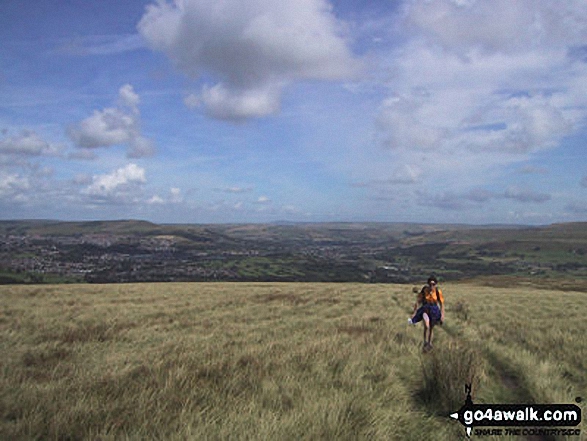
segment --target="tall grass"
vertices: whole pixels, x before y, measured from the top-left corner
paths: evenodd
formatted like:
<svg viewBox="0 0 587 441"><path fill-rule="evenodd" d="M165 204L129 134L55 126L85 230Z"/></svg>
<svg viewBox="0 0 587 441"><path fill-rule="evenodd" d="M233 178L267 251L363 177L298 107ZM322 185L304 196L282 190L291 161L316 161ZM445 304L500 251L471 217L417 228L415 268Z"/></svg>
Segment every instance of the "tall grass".
<svg viewBox="0 0 587 441"><path fill-rule="evenodd" d="M462 436L462 429L445 415L459 408L464 399L464 383L474 381L475 402L490 402L497 399L517 400L520 388L536 400L569 400L577 396L587 397L584 338L587 325L579 320L570 325L566 319L579 318L579 311L566 311L569 301L578 308L587 306L581 293L543 292L541 307L536 306L534 289L503 290L456 285L443 287L447 300L447 323L436 332L434 351L421 354L421 329L407 326L406 320L414 300L410 287L396 285L323 284L167 284L16 286L0 286L0 405L0 439L65 439L78 440L159 439L400 440L435 438L443 441ZM450 308L460 302L467 305L467 317ZM506 375L513 380L504 386Z"/></svg>
<svg viewBox="0 0 587 441"><path fill-rule="evenodd" d="M463 405L466 394L466 387L471 387L472 397L478 393L480 382L483 375L483 366L479 352L467 344L457 340L448 342L441 350L434 351L422 360L422 388L419 395L424 404L433 412L443 416L448 416Z"/></svg>

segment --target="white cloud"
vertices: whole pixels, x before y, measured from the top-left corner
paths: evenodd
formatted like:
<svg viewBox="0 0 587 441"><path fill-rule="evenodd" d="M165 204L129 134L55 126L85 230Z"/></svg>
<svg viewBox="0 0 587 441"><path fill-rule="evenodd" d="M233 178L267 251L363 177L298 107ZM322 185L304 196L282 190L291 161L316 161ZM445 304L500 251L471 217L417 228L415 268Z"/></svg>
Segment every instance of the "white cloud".
<svg viewBox="0 0 587 441"><path fill-rule="evenodd" d="M492 1L411 0L406 3L395 24L403 33L403 39L387 53L381 65L388 67L387 96L382 99L376 122L378 142L388 148L388 164L394 168L426 162L440 179L419 179L430 186L441 185L436 191L451 189L458 194L464 194L471 188L482 186L503 175L498 170L504 166L526 161L537 152L551 149L584 125L587 118L587 64L574 48L587 46L587 3L572 0L561 5L542 0ZM507 195L514 201L538 201L546 196L510 191ZM373 165L371 169L380 169L381 165Z"/></svg>
<svg viewBox="0 0 587 441"><path fill-rule="evenodd" d="M523 153L550 147L573 129L577 119L576 108L569 101L574 93L566 92L565 79L560 76L553 60L546 61L547 57L530 57L532 65L530 69L527 55L518 57L501 55L484 57L476 56L467 60L422 46L416 45L398 61L399 67L397 77L390 87L395 90L392 96L383 101L378 120L383 142L393 148L428 150L454 147ZM539 77L551 75L551 83L559 91L543 90ZM526 78L526 84L521 84L519 78ZM564 57L556 61L565 63Z"/></svg>
<svg viewBox="0 0 587 441"><path fill-rule="evenodd" d="M149 205L160 205L169 203L174 204L179 204L184 202L184 198L180 188L174 187L169 189L169 195L167 199L162 198L158 195L153 195L150 199L146 200Z"/></svg>
<svg viewBox="0 0 587 441"><path fill-rule="evenodd" d="M263 88L240 90L231 90L226 88L224 84L220 83L212 87L204 87L200 100L205 104L207 113L211 116L220 119L244 119L254 117L259 117L275 113L279 110L280 102L280 92L279 88L272 85Z"/></svg>
<svg viewBox="0 0 587 441"><path fill-rule="evenodd" d="M581 0L572 0L554 3L548 0L494 0L490 1L476 0L465 1L453 0L437 0L433 1L418 0L407 2L407 22L414 27L433 44L438 44L448 50L464 54L473 49L485 52L510 52L525 51L529 48L561 46L570 46L584 43L587 36L587 5Z"/></svg>
<svg viewBox="0 0 587 441"><path fill-rule="evenodd" d="M108 174L98 175L93 176L92 183L83 190L82 193L99 199L103 198L110 201L125 201L134 200L133 196L140 190L141 186L146 183L145 170L135 164L131 163Z"/></svg>
<svg viewBox="0 0 587 441"><path fill-rule="evenodd" d="M138 94L136 94L133 88L130 84L127 84L122 86L119 90L119 99L122 104L129 107L134 111L138 111L138 105L140 102L140 98Z"/></svg>
<svg viewBox="0 0 587 441"><path fill-rule="evenodd" d="M359 71L359 64L353 57L342 34L342 25L335 17L328 2L324 0L292 0L277 2L270 0L225 0L213 2L202 0L177 0L171 3L161 1L149 7L138 25L138 30L154 50L163 51L182 72L193 78L210 77L214 83L205 85L200 97L191 96L187 105L202 102L211 116L228 119L239 119L273 114L279 110L280 98L283 87L294 81L310 79L337 80L354 76Z"/></svg>
<svg viewBox="0 0 587 441"><path fill-rule="evenodd" d="M184 200L182 193L180 188L174 187L170 189L170 202L173 203L182 203Z"/></svg>
<svg viewBox="0 0 587 441"><path fill-rule="evenodd" d="M77 126L70 129L69 134L72 139L78 147L91 148L106 147L130 142L137 132L136 123L136 119L134 115L130 115L116 108L107 108L100 111L94 111L93 115L80 122Z"/></svg>
<svg viewBox="0 0 587 441"><path fill-rule="evenodd" d="M153 155L155 148L153 142L141 135L139 107L140 98L131 85L127 84L119 89L119 107L113 107L97 110L89 117L69 128L68 134L77 147L84 148L99 148L117 145L127 145L129 148L127 156L135 158Z"/></svg>
<svg viewBox="0 0 587 441"><path fill-rule="evenodd" d="M150 205L163 204L166 202L161 197L157 195L154 195L146 202Z"/></svg>
<svg viewBox="0 0 587 441"><path fill-rule="evenodd" d="M27 130L23 130L19 135L10 137L0 140L0 154L9 154L21 156L29 156L52 155L56 154L62 147L51 144L39 137L39 135L33 131Z"/></svg>
<svg viewBox="0 0 587 441"><path fill-rule="evenodd" d="M0 171L0 197L5 198L13 198L23 194L23 192L30 189L30 183L28 179L17 174L5 174Z"/></svg>

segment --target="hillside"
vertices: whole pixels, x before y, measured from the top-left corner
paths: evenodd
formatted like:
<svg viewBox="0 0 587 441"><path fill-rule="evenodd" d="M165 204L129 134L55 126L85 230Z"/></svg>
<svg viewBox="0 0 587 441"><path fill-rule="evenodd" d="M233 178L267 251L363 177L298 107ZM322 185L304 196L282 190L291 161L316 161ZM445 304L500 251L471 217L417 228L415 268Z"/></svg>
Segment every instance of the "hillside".
<svg viewBox="0 0 587 441"><path fill-rule="evenodd" d="M541 291L539 303L534 288L497 289L464 284L443 284L446 296L446 322L435 330L434 350L422 354L422 328L406 324L414 297L410 285L246 283L145 284L12 286L0 287L0 350L7 355L0 360L0 439L143 440L344 440L395 441L432 439L442 441L465 439L464 427L447 416L464 405L464 384L471 384L474 403L578 403L587 396L586 322L583 317L587 302L584 292ZM504 427L494 427L504 435L485 439L525 440L584 439L580 436L506 436ZM566 428L584 430L585 424Z"/></svg>
<svg viewBox="0 0 587 441"><path fill-rule="evenodd" d="M122 220L85 222L34 221L0 221L0 281L4 283L30 283L75 281L98 282L197 281L248 281L373 282L413 283L424 280L431 271L450 281L483 277L489 284L492 277L510 277L535 283L562 284L569 288L582 286L587 278L587 223L556 224L542 227L367 223L200 225L155 224L142 221Z"/></svg>

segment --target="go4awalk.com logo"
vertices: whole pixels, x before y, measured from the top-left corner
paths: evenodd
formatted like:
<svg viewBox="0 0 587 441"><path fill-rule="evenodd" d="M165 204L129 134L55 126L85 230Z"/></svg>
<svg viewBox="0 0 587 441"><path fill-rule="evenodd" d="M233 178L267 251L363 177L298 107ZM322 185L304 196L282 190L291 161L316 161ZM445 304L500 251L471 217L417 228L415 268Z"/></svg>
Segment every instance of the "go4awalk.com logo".
<svg viewBox="0 0 587 441"><path fill-rule="evenodd" d="M580 435L580 429L576 428L581 422L581 409L576 404L474 404L471 398L471 385L465 385L467 396L464 405L456 412L449 416L459 421L466 429L467 436L471 437L473 433L477 435L517 435L528 436L532 435L545 436L569 436ZM575 400L580 403L580 397Z"/></svg>

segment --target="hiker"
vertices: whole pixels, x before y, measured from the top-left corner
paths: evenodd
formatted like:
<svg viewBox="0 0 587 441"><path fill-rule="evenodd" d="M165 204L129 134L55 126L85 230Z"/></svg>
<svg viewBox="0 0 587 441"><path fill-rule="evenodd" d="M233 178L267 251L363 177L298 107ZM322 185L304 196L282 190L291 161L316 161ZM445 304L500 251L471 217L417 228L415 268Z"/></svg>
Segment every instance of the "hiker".
<svg viewBox="0 0 587 441"><path fill-rule="evenodd" d="M423 349L425 352L432 349L433 328L438 323L443 324L444 320L444 298L441 291L438 287L438 279L432 274L428 279L426 285L422 288L418 294L417 300L414 306L412 317L407 320L411 324L415 324L423 320L424 324L424 338Z"/></svg>

